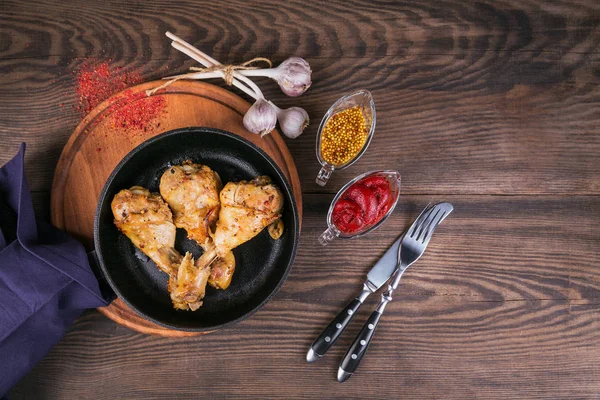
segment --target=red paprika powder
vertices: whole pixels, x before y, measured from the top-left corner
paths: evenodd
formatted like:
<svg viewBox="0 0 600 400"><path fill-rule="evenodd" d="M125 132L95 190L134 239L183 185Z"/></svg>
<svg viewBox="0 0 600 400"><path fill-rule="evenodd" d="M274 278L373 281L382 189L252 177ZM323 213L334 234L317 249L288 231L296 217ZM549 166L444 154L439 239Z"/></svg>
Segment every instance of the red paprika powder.
<svg viewBox="0 0 600 400"><path fill-rule="evenodd" d="M149 124L165 109L166 103L163 96L147 96L145 92L139 92L135 93L127 88L142 82L142 75L136 70L126 71L120 68L114 68L107 62L100 63L86 63L77 71L76 78L78 102L78 109L85 116L101 103L112 96L117 95L110 100L115 106L111 114L113 128L126 128L136 130L146 130Z"/></svg>

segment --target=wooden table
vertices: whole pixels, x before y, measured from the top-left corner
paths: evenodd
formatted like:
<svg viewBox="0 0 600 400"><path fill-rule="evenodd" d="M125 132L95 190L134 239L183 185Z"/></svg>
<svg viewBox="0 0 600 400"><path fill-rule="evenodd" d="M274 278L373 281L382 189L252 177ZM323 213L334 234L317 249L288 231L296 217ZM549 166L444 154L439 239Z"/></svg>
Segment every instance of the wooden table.
<svg viewBox="0 0 600 400"><path fill-rule="evenodd" d="M16 2L1 2L0 37L0 165L12 158L22 141L28 142L27 174L39 214L47 217L53 171L62 147L80 119L75 106L73 71L88 59L112 60L113 65L139 67L148 81L193 65L171 48L163 35L168 29L228 64L264 55L278 62L293 54L307 58L314 70L312 89L298 99L285 98L271 82L261 81L268 97L284 108L295 104L306 109L314 121L302 137L287 142L300 172L304 196L304 222L297 262L281 291L253 317L229 329L203 336L176 339L138 334L93 311L86 312L44 360L12 390L11 399L76 398L112 399L129 398L356 398L383 399L598 398L600 394L600 104L600 9L596 0L533 2L526 1L444 2L343 1L231 2L224 3L63 1ZM440 229L423 258L406 275L357 374L343 385L335 381L338 362L377 300L374 295L349 330L323 360L307 365L304 354L314 337L359 288L366 272L428 201L451 201L456 210ZM391 220L362 240L336 242L323 249L316 239L325 227L325 213L335 191L355 175L374 168L397 168L403 175L402 199ZM373 92L378 113L375 140L359 163L335 175L324 189L316 186L315 134L321 117L338 96L363 87Z"/></svg>

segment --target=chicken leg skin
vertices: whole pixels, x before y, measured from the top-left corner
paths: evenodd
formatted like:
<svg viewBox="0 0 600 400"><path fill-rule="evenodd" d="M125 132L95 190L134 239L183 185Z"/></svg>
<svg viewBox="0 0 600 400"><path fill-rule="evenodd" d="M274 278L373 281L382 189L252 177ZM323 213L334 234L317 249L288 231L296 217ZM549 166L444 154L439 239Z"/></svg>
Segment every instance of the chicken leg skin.
<svg viewBox="0 0 600 400"><path fill-rule="evenodd" d="M135 186L129 189L121 190L113 199L111 206L116 227L130 239L132 243L151 259L161 271L169 275L168 289L175 308L196 310L201 305L205 292L206 280L202 276L208 276L209 269L200 269L193 278L188 272L192 264L194 271L198 270L189 252L183 257L174 249L176 228L173 223L171 211L158 193L152 193L141 186Z"/></svg>
<svg viewBox="0 0 600 400"><path fill-rule="evenodd" d="M193 163L188 159L181 164L168 168L161 177L160 186L160 193L173 212L175 226L186 230L189 238L195 241L207 252L212 246L211 232L215 227L219 213L220 205L219 192L222 187L221 179L217 173L207 166ZM211 272L208 278L208 283L218 289L226 289L230 284L235 268L235 259L232 253L228 253L210 263Z"/></svg>
<svg viewBox="0 0 600 400"><path fill-rule="evenodd" d="M219 213L219 217L213 237L214 246L206 251L197 261L196 265L203 266L209 265L218 257L222 258L233 249L255 237L266 227L281 217L284 199L282 193L276 185L272 184L270 178L262 175L250 181L232 182L227 183L220 194L221 207Z"/></svg>

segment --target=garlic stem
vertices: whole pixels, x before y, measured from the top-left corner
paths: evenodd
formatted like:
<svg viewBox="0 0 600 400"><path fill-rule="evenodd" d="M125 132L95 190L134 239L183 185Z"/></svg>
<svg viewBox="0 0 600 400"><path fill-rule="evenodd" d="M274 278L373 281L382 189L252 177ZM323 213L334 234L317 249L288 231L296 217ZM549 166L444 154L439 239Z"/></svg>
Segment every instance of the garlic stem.
<svg viewBox="0 0 600 400"><path fill-rule="evenodd" d="M171 45L174 48L180 51L184 54L199 62L201 64L207 66L204 59L193 50L194 46L185 46L178 42L172 42ZM240 82L234 79L233 85L248 95L256 99L258 95L253 90ZM220 71L214 71L219 74L217 77L221 78L225 75ZM209 64L208 67L212 67Z"/></svg>
<svg viewBox="0 0 600 400"><path fill-rule="evenodd" d="M190 79L199 80L217 78L222 78L222 74L218 71L211 72L195 72L176 75L161 78L164 80L171 80ZM232 84L248 95L256 99L259 98L254 91L235 79Z"/></svg>
<svg viewBox="0 0 600 400"><path fill-rule="evenodd" d="M176 49L187 55L193 59L208 67L212 65L206 65L203 59L190 49L184 46L178 42L172 42L172 46ZM234 79L233 84L239 89L243 91L250 96L256 99L258 98L258 95L250 88L242 84L239 80ZM215 70L216 76L220 78L224 76L222 72Z"/></svg>
<svg viewBox="0 0 600 400"><path fill-rule="evenodd" d="M164 80L179 79L204 79L221 78L222 74L218 71L213 71L211 72L195 72L176 75L161 78Z"/></svg>
<svg viewBox="0 0 600 400"><path fill-rule="evenodd" d="M282 110L281 108L280 108L275 104L271 101L268 101L272 107L273 107L276 112L277 115L279 116Z"/></svg>
<svg viewBox="0 0 600 400"><path fill-rule="evenodd" d="M308 115L304 109L297 107L293 107L283 110L270 101L266 101L262 92L249 78L234 70L232 84L257 101L244 116L244 126L252 132L259 133L261 137L273 130L278 120L285 135L291 138L296 138L303 132L309 122ZM223 65L216 60L189 44L170 32L166 32L166 36L173 40L172 46L208 68ZM185 77L189 79L206 79L226 76L223 71L201 72L172 76L164 79L181 79ZM275 68L258 70L244 70L243 73L256 71L256 74L247 74L254 76L266 76L276 80L281 72ZM303 90L307 89L310 83Z"/></svg>
<svg viewBox="0 0 600 400"><path fill-rule="evenodd" d="M189 56L207 67L218 66L223 65L215 59L198 49L193 46L170 32L166 32L166 36L176 42L189 49L189 50L198 57ZM264 99L264 95L258 86L248 78L242 75L236 71L233 71L234 78L237 78L245 84L249 86L256 94L259 98ZM224 76L224 73L221 75Z"/></svg>
<svg viewBox="0 0 600 400"><path fill-rule="evenodd" d="M267 77L273 79L275 79L279 72L277 71L277 67L273 68L269 68L259 69L250 70L252 69L240 71L241 74L247 77L249 76L258 77Z"/></svg>

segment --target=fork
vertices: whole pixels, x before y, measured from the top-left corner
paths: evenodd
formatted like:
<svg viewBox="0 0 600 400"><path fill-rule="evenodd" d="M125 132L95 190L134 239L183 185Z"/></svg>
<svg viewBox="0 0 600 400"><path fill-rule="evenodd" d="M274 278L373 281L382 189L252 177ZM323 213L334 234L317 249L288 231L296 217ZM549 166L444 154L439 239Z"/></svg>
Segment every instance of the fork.
<svg viewBox="0 0 600 400"><path fill-rule="evenodd" d="M357 368L369 345L379 321L386 306L392 299L393 292L398 286L402 276L406 269L421 257L425 250L435 229L453 210L453 206L449 203L444 202L426 208L413 223L406 233L399 247L397 268L393 275L386 291L382 295L381 301L376 309L371 315L347 352L339 366L337 377L339 382L343 382L350 378Z"/></svg>

